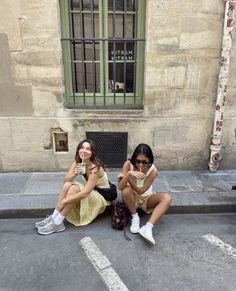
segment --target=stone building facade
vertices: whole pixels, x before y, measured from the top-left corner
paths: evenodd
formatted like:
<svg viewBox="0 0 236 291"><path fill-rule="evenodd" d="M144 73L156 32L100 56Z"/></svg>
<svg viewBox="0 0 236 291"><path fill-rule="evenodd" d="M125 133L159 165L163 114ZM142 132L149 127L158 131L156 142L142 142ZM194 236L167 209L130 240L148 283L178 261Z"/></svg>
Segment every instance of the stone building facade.
<svg viewBox="0 0 236 291"><path fill-rule="evenodd" d="M128 136L127 154L130 155L136 145L142 142L147 143L152 147L158 167L163 170L208 169L211 141L216 104L218 81L220 66L219 62L222 49L222 40L226 0L168 0L162 1L146 0L145 17L145 40L143 94L143 108L123 110L119 108L80 108L72 109L65 106L65 74L62 54L60 5L58 0L43 0L39 1L29 0L1 0L0 5L0 139L0 171L57 171L67 169L74 157L74 151L78 142L85 137L86 131L111 132L127 132ZM234 96L236 89L236 80L234 76L236 69L236 52L234 48L236 43L233 36L226 101L224 107L224 120L221 144L221 153L223 157L219 169L231 169L235 167L236 161L236 100ZM54 132L66 133L68 140L68 151L56 153L53 144Z"/></svg>

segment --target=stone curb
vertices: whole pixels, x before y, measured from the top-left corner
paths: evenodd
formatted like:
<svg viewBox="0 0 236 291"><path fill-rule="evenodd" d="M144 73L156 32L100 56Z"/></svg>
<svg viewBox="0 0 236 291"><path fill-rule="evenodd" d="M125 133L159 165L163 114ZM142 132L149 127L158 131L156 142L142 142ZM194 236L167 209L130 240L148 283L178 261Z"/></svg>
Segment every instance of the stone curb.
<svg viewBox="0 0 236 291"><path fill-rule="evenodd" d="M172 205L167 212L167 214L199 214L204 213L202 214L211 213L229 213L236 212L236 203L232 203L234 204L228 204L200 205ZM0 219L6 219L27 218L39 218L44 217L52 213L53 209L53 208L30 208L28 209L6 209L0 210ZM105 212L100 215L111 215L112 211L112 205L107 207Z"/></svg>

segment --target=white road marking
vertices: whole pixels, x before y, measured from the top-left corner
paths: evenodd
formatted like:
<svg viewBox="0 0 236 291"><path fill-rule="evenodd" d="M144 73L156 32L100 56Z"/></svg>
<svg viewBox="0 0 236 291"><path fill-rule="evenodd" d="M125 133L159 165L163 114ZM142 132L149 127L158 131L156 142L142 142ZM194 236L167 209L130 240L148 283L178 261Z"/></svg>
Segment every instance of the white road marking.
<svg viewBox="0 0 236 291"><path fill-rule="evenodd" d="M207 240L209 243L218 247L224 252L229 255L234 259L236 260L236 249L234 248L230 245L226 243L225 243L217 237L211 234L208 234L203 236L203 238Z"/></svg>
<svg viewBox="0 0 236 291"><path fill-rule="evenodd" d="M107 257L104 255L102 253L90 237L84 237L80 242L80 244L84 250L89 259L97 271L100 275L110 291L129 291L128 289L119 276L111 266L111 264Z"/></svg>

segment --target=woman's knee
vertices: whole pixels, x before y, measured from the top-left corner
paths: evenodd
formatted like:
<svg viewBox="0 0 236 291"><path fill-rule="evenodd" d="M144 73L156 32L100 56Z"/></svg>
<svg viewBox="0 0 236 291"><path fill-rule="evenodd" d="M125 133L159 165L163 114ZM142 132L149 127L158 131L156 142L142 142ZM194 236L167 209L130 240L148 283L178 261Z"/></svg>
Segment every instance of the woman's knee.
<svg viewBox="0 0 236 291"><path fill-rule="evenodd" d="M172 201L172 198L170 194L166 193L163 193L162 196L162 202L166 203L169 207Z"/></svg>
<svg viewBox="0 0 236 291"><path fill-rule="evenodd" d="M125 187L127 188L123 189L122 193L122 197L123 199L127 199L131 197L133 197L133 192L131 188L129 187Z"/></svg>
<svg viewBox="0 0 236 291"><path fill-rule="evenodd" d="M71 185L69 189L68 190L67 195L74 195L76 193L80 191L80 187L76 185Z"/></svg>
<svg viewBox="0 0 236 291"><path fill-rule="evenodd" d="M62 187L62 191L66 193L66 195L68 191L72 185L72 183L70 182L65 182Z"/></svg>

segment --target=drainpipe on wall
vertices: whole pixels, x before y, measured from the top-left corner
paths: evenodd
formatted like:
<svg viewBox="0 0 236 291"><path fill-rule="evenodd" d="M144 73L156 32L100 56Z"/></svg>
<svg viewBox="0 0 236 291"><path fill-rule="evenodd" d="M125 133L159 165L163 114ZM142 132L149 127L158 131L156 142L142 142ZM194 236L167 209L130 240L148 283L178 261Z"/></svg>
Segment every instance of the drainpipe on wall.
<svg viewBox="0 0 236 291"><path fill-rule="evenodd" d="M236 0L232 0L228 1L224 0L225 2L224 31L223 29L222 47L220 61L220 71L218 79L217 98L216 103L214 123L213 133L211 142L210 151L210 156L209 167L210 171L215 171L218 169L221 159L222 161L222 156L220 152L221 148L222 131L223 127L224 111L224 106L227 94L227 85L229 72L230 56L232 44L232 32L234 23L235 7L235 2Z"/></svg>

